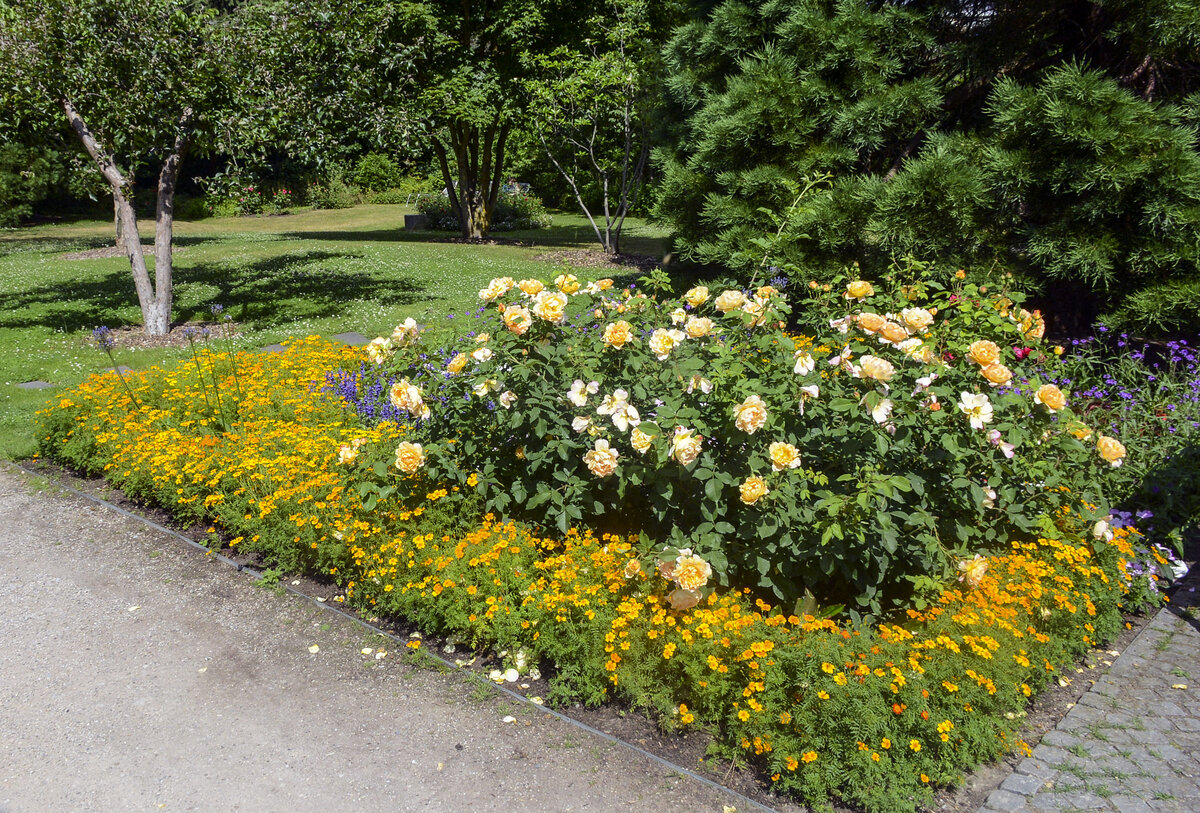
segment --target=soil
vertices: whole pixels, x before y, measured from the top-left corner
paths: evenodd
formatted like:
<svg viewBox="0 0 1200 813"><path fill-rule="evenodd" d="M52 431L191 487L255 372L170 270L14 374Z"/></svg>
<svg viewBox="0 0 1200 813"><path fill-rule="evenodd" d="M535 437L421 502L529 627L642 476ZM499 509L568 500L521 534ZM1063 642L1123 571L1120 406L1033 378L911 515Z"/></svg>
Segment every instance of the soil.
<svg viewBox="0 0 1200 813"><path fill-rule="evenodd" d="M625 254L610 255L602 251L594 249L577 249L573 250L560 250L542 253L533 258L537 261L569 265L576 268L609 269L615 273L626 272L632 269L643 272L649 271L661 264L654 257L647 255Z"/></svg>
<svg viewBox="0 0 1200 813"><path fill-rule="evenodd" d="M154 336L145 334L142 327L135 325L112 328L111 333L116 347L145 349L165 347L182 348L187 347L189 342L187 330L193 331L192 340L197 343L202 343L201 332L207 327L212 338L237 338L242 334L239 323L230 322L196 322L178 323L171 326L168 335Z"/></svg>
<svg viewBox="0 0 1200 813"><path fill-rule="evenodd" d="M752 770L706 757L712 737L698 730L681 733L666 733L644 715L618 702L588 709L579 704L557 709L560 713L653 754L680 767L705 776L774 810L800 813L806 808L773 793ZM1052 685L1042 690L1027 708L1027 719L1017 735L1032 747L1065 716L1096 679L1104 675L1115 658L1110 652L1122 652L1153 616L1129 615L1121 635L1078 665L1067 686ZM205 524L182 528L165 509L135 502L100 478L89 478L46 461L25 461L22 465L168 528L200 544L210 537ZM974 813L1025 756L1014 751L1001 759L982 765L956 786L939 790L928 813ZM494 653L470 653L461 648L453 654L442 654L449 641L425 636L422 648L438 657L467 659L478 655L468 669L484 676L501 663ZM341 592L335 583L306 577L286 576L287 588L307 596L331 601ZM358 616L363 620L401 639L418 637L416 628L398 619ZM547 695L548 685L545 677L536 681L524 679L507 687L531 697ZM247 569L261 569L262 563L224 547L221 554ZM854 813L854 808L834 804L836 813ZM331 603L340 610L353 611Z"/></svg>
<svg viewBox="0 0 1200 813"><path fill-rule="evenodd" d="M59 259L68 260L84 260L122 257L126 255L124 250L116 245L82 251L61 254ZM153 255L155 245L143 243L141 247L143 255ZM181 253L185 248L173 247L173 254Z"/></svg>

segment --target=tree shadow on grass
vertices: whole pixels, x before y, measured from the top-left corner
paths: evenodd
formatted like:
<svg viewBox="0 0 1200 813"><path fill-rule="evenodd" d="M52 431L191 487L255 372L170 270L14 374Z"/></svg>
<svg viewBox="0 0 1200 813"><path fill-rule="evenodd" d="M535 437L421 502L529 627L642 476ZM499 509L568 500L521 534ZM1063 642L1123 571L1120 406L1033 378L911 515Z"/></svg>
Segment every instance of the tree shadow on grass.
<svg viewBox="0 0 1200 813"><path fill-rule="evenodd" d="M420 284L414 279L339 267L338 261L362 257L351 253L314 250L290 253L241 264L206 262L177 265L174 276L176 307L172 317L177 323L211 318L210 305L221 304L239 323L266 326L297 318L319 318L339 315L351 301L370 300L385 306L411 304L430 299ZM114 328L132 323L124 316L137 302L131 274L126 267L87 279L63 280L7 293L0 317L0 328L47 327L69 333L91 329L102 323ZM202 285L205 289L203 297L189 297L189 288ZM203 301L181 305L197 298Z"/></svg>
<svg viewBox="0 0 1200 813"><path fill-rule="evenodd" d="M441 231L408 231L401 227L386 229L362 230L296 231L280 233L281 239L298 239L368 243L376 242L467 244L489 244L555 248L560 247L593 248L600 249L590 226L574 224L548 227L543 229L497 232L482 240L463 239L457 232ZM660 238L626 235L622 241L624 251L631 253L661 254L663 242Z"/></svg>

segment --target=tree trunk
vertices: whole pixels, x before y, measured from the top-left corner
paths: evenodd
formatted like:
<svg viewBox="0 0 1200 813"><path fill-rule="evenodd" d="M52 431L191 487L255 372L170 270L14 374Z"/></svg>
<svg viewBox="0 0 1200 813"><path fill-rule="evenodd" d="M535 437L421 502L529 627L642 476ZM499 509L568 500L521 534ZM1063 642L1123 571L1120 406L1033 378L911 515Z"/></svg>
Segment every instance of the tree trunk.
<svg viewBox="0 0 1200 813"><path fill-rule="evenodd" d="M173 291L171 254L174 192L180 164L187 145L186 131L192 115L191 109L186 109L179 122L180 128L173 151L164 164L159 180L156 216L155 261L155 283L151 282L141 245L135 210L132 202L130 181L123 175L110 154L97 140L69 99L63 98L61 102L70 125L110 186L114 200L114 218L117 244L128 256L143 319L143 330L148 335L167 335L169 328Z"/></svg>
<svg viewBox="0 0 1200 813"><path fill-rule="evenodd" d="M457 213L461 236L470 239L483 239L489 231L502 182L506 143L510 127L507 123L489 125L482 134L477 127L453 123L446 126L450 149L436 136L432 143L446 187L451 209ZM452 152L457 183L449 165Z"/></svg>

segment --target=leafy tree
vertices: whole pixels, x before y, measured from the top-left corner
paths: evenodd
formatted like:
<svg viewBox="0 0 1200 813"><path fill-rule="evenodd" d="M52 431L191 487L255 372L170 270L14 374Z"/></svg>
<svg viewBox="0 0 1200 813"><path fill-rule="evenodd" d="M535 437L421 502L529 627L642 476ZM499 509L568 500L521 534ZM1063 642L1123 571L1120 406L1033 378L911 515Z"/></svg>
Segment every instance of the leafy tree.
<svg viewBox="0 0 1200 813"><path fill-rule="evenodd" d="M576 202L586 215L603 249L610 254L619 253L621 228L640 191L649 152L650 89L658 71L658 43L653 39L651 14L644 0L613 0L604 11L588 21L588 34L581 42L529 57L534 76L526 84L530 97L530 125L548 158L570 187Z"/></svg>
<svg viewBox="0 0 1200 813"><path fill-rule="evenodd" d="M0 5L0 47L6 55L1 69L4 85L13 89L8 106L16 115L15 125L43 126L56 109L63 116L113 193L119 239L128 253L146 333L154 336L168 333L172 306L172 241L174 198L181 165L189 148L205 136L210 111L218 105L221 63L216 33L217 13L205 4L176 0L99 0L85 4L59 0L8 0ZM147 168L157 171L153 281L142 252L135 209L135 178Z"/></svg>
<svg viewBox="0 0 1200 813"><path fill-rule="evenodd" d="M896 255L912 254L951 270L967 263L1011 271L1054 303L1060 327L1081 327L1094 316L1151 331L1200 327L1200 311L1187 305L1200 265L1200 8L1192 3L1058 0L1043 3L918 0L911 2L732 0L697 5L693 21L677 29L666 52L670 98L683 122L669 146L655 154L665 179L656 212L676 229L685 255L751 275L762 259L761 235L778 232L787 239L771 242L777 264L823 273L857 261L866 273L881 273ZM797 201L806 183L825 174L830 178Z"/></svg>

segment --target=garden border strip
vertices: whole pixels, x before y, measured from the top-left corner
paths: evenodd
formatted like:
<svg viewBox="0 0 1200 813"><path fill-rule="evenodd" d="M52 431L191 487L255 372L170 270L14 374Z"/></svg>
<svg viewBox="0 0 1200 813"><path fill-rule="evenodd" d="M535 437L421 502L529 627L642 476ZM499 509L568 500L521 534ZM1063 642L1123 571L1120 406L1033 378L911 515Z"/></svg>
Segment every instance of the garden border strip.
<svg viewBox="0 0 1200 813"><path fill-rule="evenodd" d="M764 813L778 813L778 811L696 772L555 710L534 703L524 695L505 686L488 681L498 691L538 712L545 713L602 739L626 748L707 786L727 794ZM248 565L240 564L226 556L218 553L166 526L100 498L77 489L52 475L29 468L16 461L2 461L28 475L52 482L56 486L85 499L138 521L170 536L241 572L261 577L262 572ZM279 586L289 593L306 601L321 610L335 613L372 632L404 645L405 640L338 607L320 601L280 581ZM454 672L477 676L470 670L454 663L429 650L422 650L423 655L433 659Z"/></svg>

